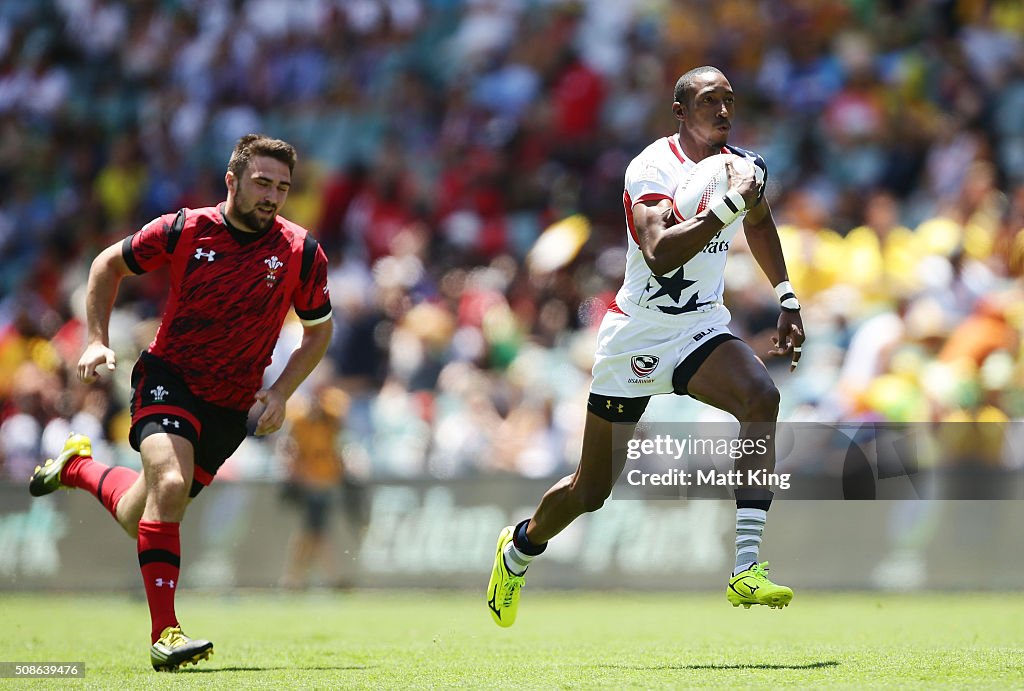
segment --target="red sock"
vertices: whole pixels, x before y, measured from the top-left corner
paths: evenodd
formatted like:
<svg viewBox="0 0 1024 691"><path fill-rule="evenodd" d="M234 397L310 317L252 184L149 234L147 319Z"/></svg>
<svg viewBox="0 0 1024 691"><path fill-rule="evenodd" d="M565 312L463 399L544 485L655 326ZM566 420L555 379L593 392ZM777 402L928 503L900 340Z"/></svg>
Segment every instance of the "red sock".
<svg viewBox="0 0 1024 691"><path fill-rule="evenodd" d="M96 461L90 457L76 457L67 463L61 473L61 483L67 486L84 489L96 496L107 510L116 518L116 506L123 495L132 485L139 475L136 471L120 466L110 467Z"/></svg>
<svg viewBox="0 0 1024 691"><path fill-rule="evenodd" d="M180 548L179 523L173 523L141 520L139 524L138 537L138 557L146 594L151 615L152 628L151 635L153 644L157 641L164 628L179 625L174 610L174 597L178 582L180 566Z"/></svg>

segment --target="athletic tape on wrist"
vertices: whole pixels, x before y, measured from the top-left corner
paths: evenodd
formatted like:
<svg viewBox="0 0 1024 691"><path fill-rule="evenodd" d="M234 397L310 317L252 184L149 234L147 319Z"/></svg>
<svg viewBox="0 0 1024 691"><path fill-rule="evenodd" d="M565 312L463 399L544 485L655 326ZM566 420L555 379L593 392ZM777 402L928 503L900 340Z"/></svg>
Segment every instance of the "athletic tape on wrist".
<svg viewBox="0 0 1024 691"><path fill-rule="evenodd" d="M775 286L775 291L779 299L782 309L786 311L800 311L800 305L793 288L792 284L787 280L781 282Z"/></svg>
<svg viewBox="0 0 1024 691"><path fill-rule="evenodd" d="M709 210L722 222L723 226L727 226L734 222L745 210L745 202L739 193L734 190L729 190L723 198L714 206Z"/></svg>
<svg viewBox="0 0 1024 691"><path fill-rule="evenodd" d="M787 294L791 294L795 295L795 291L790 281L786 280L777 284L774 289L780 301L784 299Z"/></svg>

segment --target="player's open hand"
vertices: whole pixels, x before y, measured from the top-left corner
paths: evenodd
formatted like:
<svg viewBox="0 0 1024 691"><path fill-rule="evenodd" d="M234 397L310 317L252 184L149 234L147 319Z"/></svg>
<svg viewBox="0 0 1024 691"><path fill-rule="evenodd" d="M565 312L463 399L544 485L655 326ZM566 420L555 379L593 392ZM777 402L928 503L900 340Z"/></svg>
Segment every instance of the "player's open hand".
<svg viewBox="0 0 1024 691"><path fill-rule="evenodd" d="M802 345L805 339L805 335L799 311L783 311L780 314L778 321L778 335L771 338L773 346L768 355L777 356L784 356L791 353L790 373L796 369L802 353Z"/></svg>
<svg viewBox="0 0 1024 691"><path fill-rule="evenodd" d="M264 436L276 432L282 427L285 417L286 399L278 393L272 389L262 389L255 394L258 404L262 404L263 409L258 419L255 432L255 436Z"/></svg>
<svg viewBox="0 0 1024 691"><path fill-rule="evenodd" d="M77 373L80 380L86 383L94 382L98 376L97 367L112 373L116 367L116 357L114 351L102 343L92 343L87 346L80 359L77 368Z"/></svg>

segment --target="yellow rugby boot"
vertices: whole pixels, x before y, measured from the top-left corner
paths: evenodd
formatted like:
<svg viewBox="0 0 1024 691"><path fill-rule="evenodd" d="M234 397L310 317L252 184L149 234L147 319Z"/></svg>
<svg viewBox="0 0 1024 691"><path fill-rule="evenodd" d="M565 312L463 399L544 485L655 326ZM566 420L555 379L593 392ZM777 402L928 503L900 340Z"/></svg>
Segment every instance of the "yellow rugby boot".
<svg viewBox="0 0 1024 691"><path fill-rule="evenodd" d="M764 562L759 564L755 563L748 569L730 578L726 593L729 601L735 607L742 605L748 609L753 605L766 605L772 608L782 608L787 606L793 598L793 591L788 587L773 583L767 576L768 562Z"/></svg>
<svg viewBox="0 0 1024 691"><path fill-rule="evenodd" d="M153 668L157 671L173 671L186 664L196 665L199 661L209 659L213 654L213 645L210 641L204 640L192 639L183 633L180 627L166 627L162 632L160 638L151 647L151 661Z"/></svg>
<svg viewBox="0 0 1024 691"><path fill-rule="evenodd" d="M517 613L521 588L525 585L525 577L516 575L509 571L505 563L503 553L506 545L513 540L514 526L507 526L501 532L498 538L495 558L487 590L487 604L495 623L503 627L509 627L514 623Z"/></svg>
<svg viewBox="0 0 1024 691"><path fill-rule="evenodd" d="M70 489L61 483L60 476L66 464L75 457L91 457L91 440L85 435L72 433L65 442L62 452L56 459L48 459L41 465L36 467L30 480L29 491L31 495L37 497L49 494L59 489Z"/></svg>

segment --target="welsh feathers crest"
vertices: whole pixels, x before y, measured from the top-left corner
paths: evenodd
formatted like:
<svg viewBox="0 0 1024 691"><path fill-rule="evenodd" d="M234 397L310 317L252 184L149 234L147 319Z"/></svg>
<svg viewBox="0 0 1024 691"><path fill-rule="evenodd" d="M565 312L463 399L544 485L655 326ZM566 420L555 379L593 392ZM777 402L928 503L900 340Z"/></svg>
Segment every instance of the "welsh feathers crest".
<svg viewBox="0 0 1024 691"><path fill-rule="evenodd" d="M268 268L265 278L266 285L269 287L275 285L278 278L277 273L280 268L284 266L284 263L275 255L274 255L264 260L264 262Z"/></svg>

